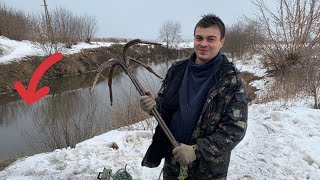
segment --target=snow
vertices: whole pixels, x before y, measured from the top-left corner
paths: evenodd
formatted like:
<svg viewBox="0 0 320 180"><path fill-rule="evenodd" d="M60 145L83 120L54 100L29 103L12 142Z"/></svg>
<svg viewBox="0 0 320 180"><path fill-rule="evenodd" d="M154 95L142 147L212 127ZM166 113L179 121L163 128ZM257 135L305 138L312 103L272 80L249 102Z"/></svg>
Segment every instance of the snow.
<svg viewBox="0 0 320 180"><path fill-rule="evenodd" d="M47 54L45 50L39 44L24 40L23 41L19 41L11 40L3 36L0 36L0 48L3 52L2 51L2 56L0 53L0 64L2 63L4 64L9 63L16 60L19 60L24 57L29 56L44 56ZM112 43L102 42L93 42L90 44L82 42L72 46L72 48L64 48L61 44L59 48L59 52L63 54L70 54L77 53L81 51L81 49L95 48L105 46L111 46Z"/></svg>
<svg viewBox="0 0 320 180"><path fill-rule="evenodd" d="M295 179L300 180L305 179L316 180L320 180L320 110L312 109L306 105L307 99L302 99L293 103L288 107L284 107L277 102L272 102L264 104L251 104L249 108L248 127L246 135L242 141L236 146L232 153L228 176L228 180L239 179L262 179L291 180ZM113 173L122 168L127 164L127 171L132 175L133 179L149 180L150 179L158 179L163 163L163 161L158 168L145 168L140 165L143 157L151 141L153 128L144 128L146 123L144 121L127 130L124 128L110 131L77 144L74 148L70 148L58 149L52 152L43 153L19 159L7 168L0 172L0 179L15 180L31 180L76 179L97 179L98 173L102 171L104 167L112 169ZM12 41L2 37L1 36L0 41L1 46L6 42L5 47L9 47L5 55L1 57L1 62L6 62L39 51L33 48L32 43L28 42L24 45L20 42ZM259 62L259 55L250 60L236 63L239 69L249 71L261 77L264 76L265 70L261 69ZM78 49L69 50L75 52L84 47L93 47L85 44L79 44ZM263 90L265 83L254 83L258 88ZM153 118L145 121L155 121ZM10 43L15 44L10 47ZM31 52L26 52L28 48Z"/></svg>
<svg viewBox="0 0 320 180"><path fill-rule="evenodd" d="M138 177L141 179L155 179L153 175L157 174L162 170L159 168L152 170L140 166L144 151L140 151L146 149L151 139L152 134L151 131L124 131L114 130L109 132L77 144L75 148L58 149L53 152L40 154L27 158L19 160L13 165L1 172L0 179L19 179L22 177L25 179L96 179L99 171L103 171L103 167L112 169L114 173L119 169L124 168L127 163L127 171L136 179ZM117 149L111 148L114 143L120 148Z"/></svg>
<svg viewBox="0 0 320 180"><path fill-rule="evenodd" d="M4 50L3 51L3 55L1 56L0 57L0 63L7 63L20 58L30 55L30 56L37 55L43 55L44 53L42 50L29 41L19 41L11 40L3 36L0 36L0 49Z"/></svg>
<svg viewBox="0 0 320 180"><path fill-rule="evenodd" d="M264 104L254 104L249 107L249 117L247 133L243 140L234 150L232 154L229 173L231 179L316 179L320 179L319 159L320 157L320 148L318 144L320 141L319 123L320 115L320 111L304 107L293 107L281 110L274 110L275 107L268 107Z"/></svg>
<svg viewBox="0 0 320 180"><path fill-rule="evenodd" d="M285 109L274 110L275 107L266 106L265 104L252 104L249 108L248 130L245 137L237 147L233 150L229 170L229 174L228 179L309 179L315 180L320 178L320 133L319 129L320 111L305 107L293 107ZM44 153L21 159L16 162L4 170L0 172L0 179L6 179L10 180L21 179L96 179L98 173L102 171L104 167L111 169L113 173L122 168L127 164L127 171L132 175L134 179L157 179L161 171L162 164L157 168L153 169L142 167L140 164L150 142L151 144L152 130L134 130L128 131L114 130L77 144L75 148L58 149L52 152ZM118 149L112 148L112 144L117 144Z"/></svg>
<svg viewBox="0 0 320 180"><path fill-rule="evenodd" d="M260 61L261 57L260 55L255 55L251 57L253 58L248 59L238 60L235 62L234 63L241 72L246 71L254 74L259 77L262 77L266 75L266 69L263 69L262 65Z"/></svg>
<svg viewBox="0 0 320 180"><path fill-rule="evenodd" d="M177 44L177 48L181 49L186 48L193 48L194 46L193 41L189 41L191 42L181 42Z"/></svg>

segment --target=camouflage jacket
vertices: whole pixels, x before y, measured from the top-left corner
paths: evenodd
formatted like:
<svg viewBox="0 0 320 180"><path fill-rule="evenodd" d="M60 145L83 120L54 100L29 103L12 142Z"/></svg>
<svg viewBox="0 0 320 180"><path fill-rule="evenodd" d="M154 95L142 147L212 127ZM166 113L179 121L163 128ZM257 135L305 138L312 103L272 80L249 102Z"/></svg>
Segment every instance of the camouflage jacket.
<svg viewBox="0 0 320 180"><path fill-rule="evenodd" d="M248 98L245 84L240 73L232 63L230 63L224 54L221 66L213 80L217 82L209 90L205 104L202 110L196 127L194 131L189 145L197 144L196 154L197 158L189 168L189 176L193 179L214 179L226 177L230 159L231 151L243 138L245 134L247 126L248 106ZM158 111L168 126L172 116L178 106L179 87L189 60L187 59L174 63L169 69L156 99ZM158 126L153 137L152 144L150 145L142 162L142 166L153 167L157 167L160 163L162 158L166 157L166 161L164 167L164 176L177 176L179 173L179 164L173 165L170 160L172 147L159 126Z"/></svg>

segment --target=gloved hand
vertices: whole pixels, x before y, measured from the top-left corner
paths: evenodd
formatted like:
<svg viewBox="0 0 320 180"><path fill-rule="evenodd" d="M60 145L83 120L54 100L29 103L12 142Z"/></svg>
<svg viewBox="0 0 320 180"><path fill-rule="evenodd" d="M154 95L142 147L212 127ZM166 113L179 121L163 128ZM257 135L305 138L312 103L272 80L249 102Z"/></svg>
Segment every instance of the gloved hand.
<svg viewBox="0 0 320 180"><path fill-rule="evenodd" d="M196 146L194 145L195 146L188 145L181 143L181 145L173 149L172 153L174 156L174 160L176 160L182 166L186 166L193 162L196 158L195 150Z"/></svg>
<svg viewBox="0 0 320 180"><path fill-rule="evenodd" d="M146 95L142 96L140 96L140 106L145 112L150 113L150 111L151 111L154 106L155 108L156 103L154 94L152 92L148 91L146 91Z"/></svg>

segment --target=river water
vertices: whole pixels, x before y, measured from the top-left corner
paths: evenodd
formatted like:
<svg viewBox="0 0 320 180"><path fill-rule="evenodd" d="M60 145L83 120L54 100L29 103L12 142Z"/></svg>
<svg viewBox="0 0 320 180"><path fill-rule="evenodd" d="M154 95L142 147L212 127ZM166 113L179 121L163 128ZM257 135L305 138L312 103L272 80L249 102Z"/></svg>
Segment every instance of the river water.
<svg viewBox="0 0 320 180"><path fill-rule="evenodd" d="M114 105L110 107L110 102L107 78L100 78L94 90L90 88L94 80L95 74L88 74L77 76L64 78L50 81L38 86L38 88L47 85L51 88L50 94L31 105L26 104L23 100L20 99L18 94L9 94L0 96L0 160L7 159L21 155L25 155L49 151L56 149L58 145L67 146L71 144L75 144L99 134L104 133L114 128L114 124L110 119L114 118L117 108L128 105L128 98L133 99L137 103L139 95L127 75L121 71L113 79L113 87ZM152 75L143 68L137 67L134 72L145 89L150 89L155 92L160 88L161 80ZM163 77L171 63L163 63L158 65L149 64L155 71ZM134 106L139 106L135 102Z"/></svg>

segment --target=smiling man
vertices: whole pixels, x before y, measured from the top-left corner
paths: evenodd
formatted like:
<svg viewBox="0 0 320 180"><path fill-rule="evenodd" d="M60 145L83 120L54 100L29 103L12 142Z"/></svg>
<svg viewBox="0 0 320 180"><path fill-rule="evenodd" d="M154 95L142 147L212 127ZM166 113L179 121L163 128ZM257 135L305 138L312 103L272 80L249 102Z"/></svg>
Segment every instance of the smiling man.
<svg viewBox="0 0 320 180"><path fill-rule="evenodd" d="M150 113L152 109L156 107L174 136L181 146L173 148L159 126L156 129L152 143L148 149L142 162L142 166L153 167L157 167L160 163L162 158L166 158L163 169L163 179L168 180L175 179L179 176L180 166L188 166L188 179L210 180L215 179L226 179L230 159L231 151L243 138L245 134L247 126L248 106L248 98L245 85L240 73L237 69L220 50L223 46L225 39L225 28L224 24L220 18L212 14L206 14L196 25L194 31L194 52L189 58L174 63L169 69L157 97L149 91L145 95L140 97L140 105L146 112Z"/></svg>

